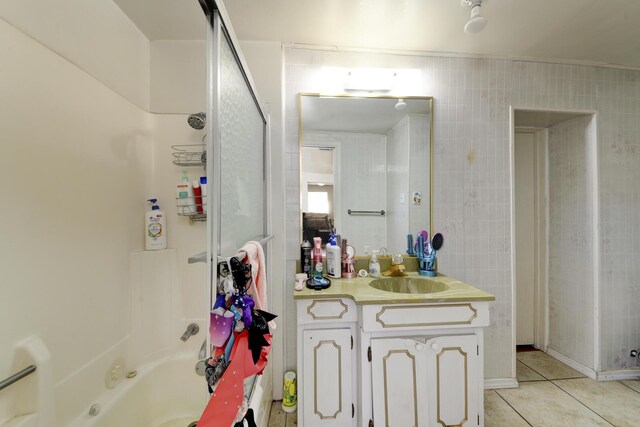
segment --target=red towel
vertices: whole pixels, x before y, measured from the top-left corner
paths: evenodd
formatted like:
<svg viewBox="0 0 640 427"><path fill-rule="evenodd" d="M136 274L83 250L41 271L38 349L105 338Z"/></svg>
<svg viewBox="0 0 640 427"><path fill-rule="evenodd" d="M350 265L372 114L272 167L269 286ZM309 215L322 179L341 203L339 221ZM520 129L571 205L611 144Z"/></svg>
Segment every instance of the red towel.
<svg viewBox="0 0 640 427"><path fill-rule="evenodd" d="M260 359L254 364L251 352L248 348L248 332L245 330L237 335L230 357L231 361L209 401L198 423L198 427L230 427L243 404L244 392L243 383L245 378L262 373L267 363L267 357L272 346L263 346ZM272 336L269 334L265 336L270 345Z"/></svg>

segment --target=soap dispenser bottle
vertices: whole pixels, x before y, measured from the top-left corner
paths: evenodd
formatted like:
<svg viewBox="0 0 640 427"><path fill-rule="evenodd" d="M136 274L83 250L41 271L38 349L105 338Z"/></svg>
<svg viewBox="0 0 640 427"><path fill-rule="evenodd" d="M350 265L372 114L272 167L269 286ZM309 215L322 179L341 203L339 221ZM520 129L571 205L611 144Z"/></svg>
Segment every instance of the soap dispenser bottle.
<svg viewBox="0 0 640 427"><path fill-rule="evenodd" d="M369 273L371 277L378 278L380 277L380 265L377 257L379 252L378 250L373 250L372 252L372 256L369 263Z"/></svg>
<svg viewBox="0 0 640 427"><path fill-rule="evenodd" d="M145 217L145 250L159 250L166 249L167 245L166 236L166 220L165 213L161 211L157 203L157 199L148 199L152 206L150 211L146 212Z"/></svg>

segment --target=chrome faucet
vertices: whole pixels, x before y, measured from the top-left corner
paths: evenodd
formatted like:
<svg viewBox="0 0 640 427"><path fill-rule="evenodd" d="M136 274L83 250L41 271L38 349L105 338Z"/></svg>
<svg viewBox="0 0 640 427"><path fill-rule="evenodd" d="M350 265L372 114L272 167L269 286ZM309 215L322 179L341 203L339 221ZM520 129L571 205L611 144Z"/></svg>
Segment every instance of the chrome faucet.
<svg viewBox="0 0 640 427"><path fill-rule="evenodd" d="M181 340L185 342L193 335L195 335L199 332L199 328L198 324L194 323L190 323L192 324L189 324L186 330L181 337Z"/></svg>

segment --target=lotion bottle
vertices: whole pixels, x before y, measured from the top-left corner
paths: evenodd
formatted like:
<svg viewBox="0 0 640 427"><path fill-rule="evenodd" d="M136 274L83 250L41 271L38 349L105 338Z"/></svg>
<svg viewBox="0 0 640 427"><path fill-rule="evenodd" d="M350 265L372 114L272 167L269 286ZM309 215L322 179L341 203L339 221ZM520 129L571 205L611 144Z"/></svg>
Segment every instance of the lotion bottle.
<svg viewBox="0 0 640 427"><path fill-rule="evenodd" d="M329 241L326 247L327 273L332 278L341 278L341 250L337 243L337 238L335 235L331 234Z"/></svg>
<svg viewBox="0 0 640 427"><path fill-rule="evenodd" d="M150 211L146 212L145 217L145 250L159 250L166 249L167 245L166 236L166 220L165 213L161 211L157 203L157 199L148 199L152 206Z"/></svg>
<svg viewBox="0 0 640 427"><path fill-rule="evenodd" d="M371 277L378 278L380 277L380 266L379 262L377 258L379 251L377 250L373 250L371 259L369 263L369 273Z"/></svg>

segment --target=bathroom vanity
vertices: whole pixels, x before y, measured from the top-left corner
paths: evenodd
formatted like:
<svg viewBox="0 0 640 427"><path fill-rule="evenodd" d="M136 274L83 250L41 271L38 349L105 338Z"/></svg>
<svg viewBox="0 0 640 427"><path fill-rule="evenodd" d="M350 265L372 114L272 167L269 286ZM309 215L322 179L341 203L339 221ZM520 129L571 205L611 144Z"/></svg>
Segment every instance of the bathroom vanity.
<svg viewBox="0 0 640 427"><path fill-rule="evenodd" d="M489 302L494 300L493 296L464 283L442 275L428 279L411 272L406 278L383 278L372 284L372 278L334 279L330 288L320 291L308 289L295 293L297 309L298 424L305 427L328 426L399 426L483 426L483 328L489 325Z"/></svg>

